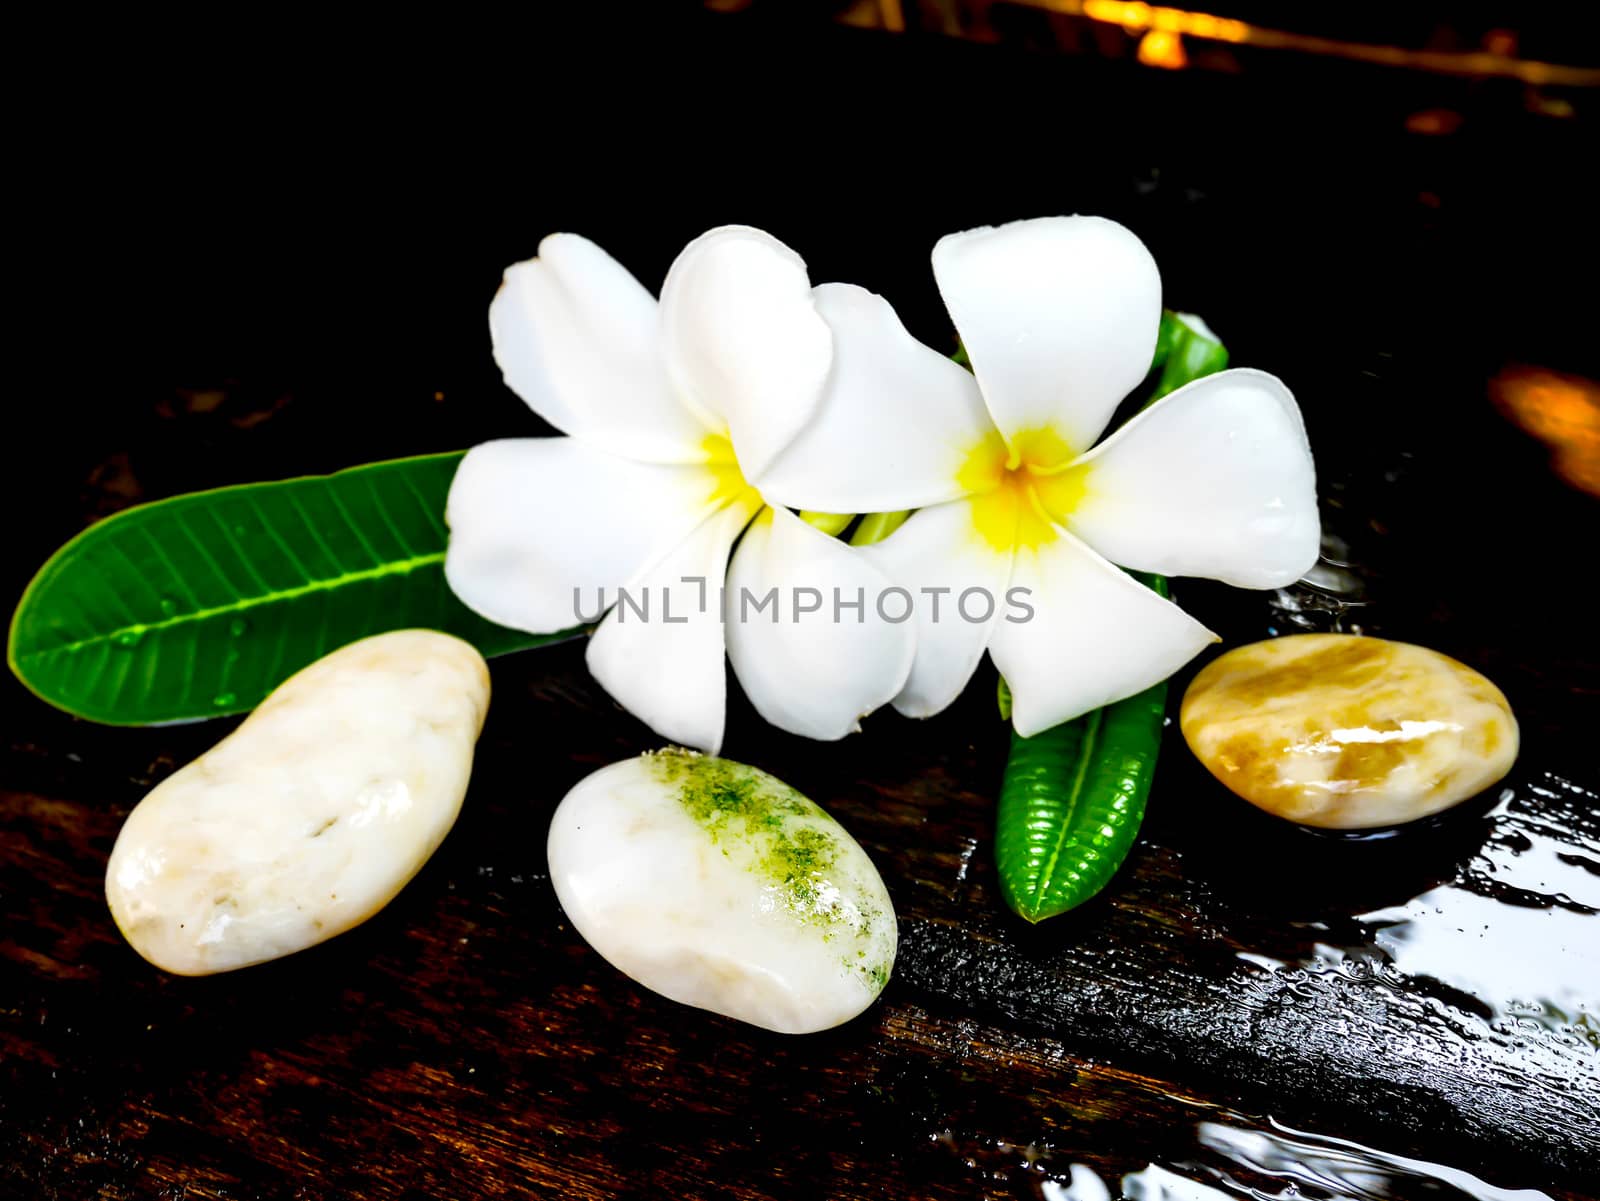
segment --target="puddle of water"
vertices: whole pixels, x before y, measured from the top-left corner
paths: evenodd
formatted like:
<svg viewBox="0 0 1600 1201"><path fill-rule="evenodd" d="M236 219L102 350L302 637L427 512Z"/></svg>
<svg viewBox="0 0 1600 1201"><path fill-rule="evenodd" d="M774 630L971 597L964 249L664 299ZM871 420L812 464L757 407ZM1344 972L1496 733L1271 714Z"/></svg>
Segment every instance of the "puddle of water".
<svg viewBox="0 0 1600 1201"><path fill-rule="evenodd" d="M1258 1196L1296 1195L1306 1198L1399 1199L1425 1196L1431 1198L1461 1197L1479 1201L1550 1201L1549 1195L1540 1190L1499 1188L1464 1170L1380 1151L1343 1139L1297 1131L1277 1123L1268 1131L1205 1121L1197 1129L1200 1144L1225 1160L1260 1175L1285 1182L1284 1191L1269 1195L1253 1189L1243 1195Z"/></svg>
<svg viewBox="0 0 1600 1201"><path fill-rule="evenodd" d="M1171 1167L1154 1164L1123 1176L1116 1191L1083 1164L1072 1164L1067 1181L1045 1180L1038 1191L1044 1201L1109 1201L1118 1194L1127 1201L1498 1201L1551 1201L1549 1194L1533 1188L1503 1189L1461 1169L1380 1151L1346 1140L1304 1132L1274 1123L1271 1130L1207 1121L1196 1126L1199 1153Z"/></svg>
<svg viewBox="0 0 1600 1201"><path fill-rule="evenodd" d="M1548 774L1535 781L1506 789L1487 817L1484 843L1450 880L1402 902L1358 914L1334 935L1324 923L1304 925L1319 932L1314 957L1293 963L1251 951L1239 951L1238 958L1281 979L1293 980L1331 971L1380 985L1413 982L1466 1017L1487 1022L1492 1032L1516 1041L1536 1034L1555 1044L1600 1050L1600 860L1600 795Z"/></svg>
<svg viewBox="0 0 1600 1201"><path fill-rule="evenodd" d="M1516 790L1507 789L1490 815L1492 830L1482 850L1456 881L1424 893L1405 904L1360 915L1357 919L1375 928L1375 942L1406 975L1433 978L1478 998L1496 1010L1518 1013L1551 1013L1570 1022L1580 1012L1591 1018L1600 996L1600 934L1592 917L1600 911L1600 840L1560 821L1561 806L1600 800L1575 785L1554 779L1526 790L1550 804L1550 809L1532 811Z"/></svg>

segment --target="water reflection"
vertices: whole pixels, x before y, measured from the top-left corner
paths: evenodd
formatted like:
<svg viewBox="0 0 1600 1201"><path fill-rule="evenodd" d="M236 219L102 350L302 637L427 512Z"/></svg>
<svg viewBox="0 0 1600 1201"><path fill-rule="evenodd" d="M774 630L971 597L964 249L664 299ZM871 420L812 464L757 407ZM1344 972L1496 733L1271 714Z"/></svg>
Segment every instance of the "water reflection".
<svg viewBox="0 0 1600 1201"><path fill-rule="evenodd" d="M1496 1187L1463 1170L1436 1163L1387 1153L1342 1139L1302 1132L1274 1123L1272 1132L1207 1121L1198 1126L1199 1143L1235 1164L1288 1184L1281 1194L1265 1194L1253 1188L1247 1195L1298 1195L1302 1197L1401 1198L1423 1195L1433 1198L1459 1196L1479 1201L1550 1201L1548 1194L1536 1189L1510 1190Z"/></svg>
<svg viewBox="0 0 1600 1201"><path fill-rule="evenodd" d="M1333 937L1326 923L1300 923L1314 938L1314 955L1293 963L1252 951L1239 952L1241 959L1292 985L1331 972L1375 985L1418 986L1458 1012L1463 1019L1482 1021L1488 1033L1510 1048L1534 1050L1530 1038L1554 1054L1581 1045L1600 1050L1600 944L1593 915L1600 912L1600 795L1551 775L1504 791L1487 817L1487 837L1452 879L1399 903L1359 913Z"/></svg>
<svg viewBox="0 0 1600 1201"><path fill-rule="evenodd" d="M1553 837L1547 823L1521 806L1518 793L1508 789L1490 815L1493 825L1489 839L1459 881L1428 891L1404 904L1360 915L1358 919L1373 928L1375 944L1398 970L1410 976L1434 979L1482 1001L1493 1013L1516 1019L1533 1018L1543 1025L1582 1031L1591 1042L1600 1047L1595 1011L1600 999L1600 938L1590 917L1600 911L1600 841L1570 828ZM1561 801L1559 794L1545 788L1531 790ZM1577 786L1564 785L1573 795L1585 795Z"/></svg>
<svg viewBox="0 0 1600 1201"><path fill-rule="evenodd" d="M1552 1201L1549 1194L1534 1188L1510 1189L1495 1185L1459 1168L1388 1153L1347 1140L1300 1131L1272 1122L1270 1130L1207 1120L1195 1128L1200 1151L1170 1166L1154 1164L1121 1177L1119 1193L1129 1201L1232 1201L1244 1197L1260 1201L1484 1201ZM1046 1181L1039 1190L1045 1201L1109 1201L1114 1192L1092 1170L1074 1163L1067 1182Z"/></svg>

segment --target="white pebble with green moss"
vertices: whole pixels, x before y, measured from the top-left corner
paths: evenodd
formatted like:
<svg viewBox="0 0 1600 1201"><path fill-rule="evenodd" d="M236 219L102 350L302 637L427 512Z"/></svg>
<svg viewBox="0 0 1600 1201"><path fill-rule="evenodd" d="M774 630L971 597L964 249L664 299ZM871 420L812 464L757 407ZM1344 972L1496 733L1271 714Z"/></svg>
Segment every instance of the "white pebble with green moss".
<svg viewBox="0 0 1600 1201"><path fill-rule="evenodd" d="M673 1000L783 1033L809 1033L837 1026L864 1012L888 982L897 943L896 919L885 884L865 852L837 822L807 798L768 774L736 762L673 750L622 761L587 776L570 791L553 816L548 849L553 883L563 907L580 934L608 961L641 984Z"/></svg>

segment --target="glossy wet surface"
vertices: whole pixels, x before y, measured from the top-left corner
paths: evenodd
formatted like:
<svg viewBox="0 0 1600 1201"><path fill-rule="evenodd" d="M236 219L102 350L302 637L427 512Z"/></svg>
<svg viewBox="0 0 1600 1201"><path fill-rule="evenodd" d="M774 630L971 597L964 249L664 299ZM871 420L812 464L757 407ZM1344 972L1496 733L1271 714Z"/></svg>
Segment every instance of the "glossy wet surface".
<svg viewBox="0 0 1600 1201"><path fill-rule="evenodd" d="M73 723L33 706L11 732L0 889L9 907L0 1110L11 1183L47 1197L295 1197L304 1184L376 1197L543 1195L567 1197L1059 1197L1080 1163L1116 1195L1261 1198L1581 1196L1600 1143L1600 1052L1596 1051L1595 886L1600 807L1588 789L1527 763L1495 795L1399 836L1355 839L1309 833L1268 817L1228 794L1169 735L1144 837L1102 899L1035 929L1003 911L989 855L989 818L1006 742L980 690L934 721L874 720L870 760L849 777L812 743L770 735L739 705L730 740L827 805L879 863L902 918L897 972L881 1002L850 1026L797 1042L676 1006L631 985L582 943L557 909L541 853L549 811L587 771L650 743L586 678L575 642L494 663L496 696L459 826L413 884L374 921L320 948L244 973L185 981L151 971L116 936L99 893L106 854L129 805L217 734L212 726L132 732ZM534 780L524 771L530 730L561 751Z"/></svg>

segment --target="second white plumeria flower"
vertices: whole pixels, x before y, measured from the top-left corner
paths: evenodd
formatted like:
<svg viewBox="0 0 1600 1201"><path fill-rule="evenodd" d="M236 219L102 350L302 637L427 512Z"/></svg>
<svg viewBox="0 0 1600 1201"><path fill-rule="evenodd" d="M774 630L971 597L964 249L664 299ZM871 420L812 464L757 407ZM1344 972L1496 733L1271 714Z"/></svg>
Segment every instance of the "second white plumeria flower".
<svg viewBox="0 0 1600 1201"><path fill-rule="evenodd" d="M1160 275L1146 248L1130 231L1106 219L1077 217L1030 220L945 237L932 253L935 276L973 366L972 374L910 337L886 300L852 285L815 288L816 306L835 332L835 366L822 407L762 484L768 499L801 507L877 511L924 506L872 553L898 584L923 597L944 596L942 610L919 599L916 663L894 706L913 717L935 714L960 694L987 648L1012 689L1014 727L1026 737L1162 681L1216 637L1206 627L1114 566L1271 589L1293 582L1316 562L1319 538L1313 464L1298 406L1280 380L1255 370L1226 370L1176 390L1096 446L1114 411L1150 369L1161 317ZM973 602L983 621L964 620L955 605L968 588L995 598L1019 587L1033 613Z"/></svg>
<svg viewBox="0 0 1600 1201"><path fill-rule="evenodd" d="M914 629L881 620L873 602L890 582L866 556L764 500L760 485L817 410L834 359L833 335L814 307L804 263L788 248L758 230L726 226L691 242L670 269L659 302L599 246L569 233L545 238L537 258L510 267L489 312L494 351L507 383L534 411L569 436L492 441L467 453L448 498L447 580L466 605L494 621L534 633L571 628L603 595L612 608L588 643L587 660L593 675L616 699L667 739L715 754L723 738L726 686L724 648L754 708L779 727L814 738L837 739L902 689L912 664ZM776 589L778 610L739 611L741 589L759 600ZM623 588L644 605L615 605ZM841 621L831 605L837 596L850 606ZM724 623L722 591L726 573L729 614Z"/></svg>

